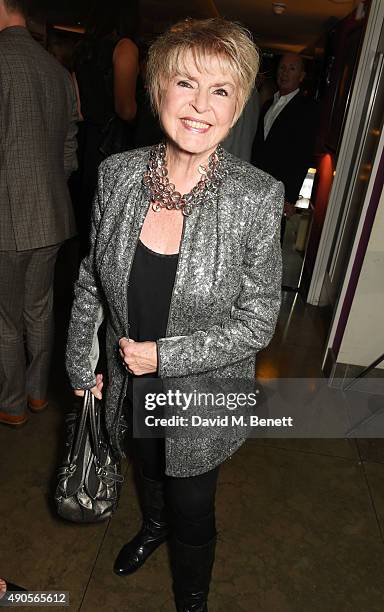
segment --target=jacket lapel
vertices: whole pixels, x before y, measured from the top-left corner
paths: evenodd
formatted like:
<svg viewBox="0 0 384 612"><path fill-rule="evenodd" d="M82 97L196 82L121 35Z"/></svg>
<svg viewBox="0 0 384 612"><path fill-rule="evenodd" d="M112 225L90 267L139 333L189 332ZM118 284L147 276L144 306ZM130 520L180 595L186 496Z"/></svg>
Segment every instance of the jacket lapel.
<svg viewBox="0 0 384 612"><path fill-rule="evenodd" d="M183 292L188 274L189 262L191 262L191 251L193 244L193 235L196 230L200 213L200 207L193 210L190 216L184 218L184 222L179 252L179 256L175 280L171 300L168 316L167 336L178 335L179 331L179 323L178 319L181 312L183 319L185 311L182 305L183 299Z"/></svg>

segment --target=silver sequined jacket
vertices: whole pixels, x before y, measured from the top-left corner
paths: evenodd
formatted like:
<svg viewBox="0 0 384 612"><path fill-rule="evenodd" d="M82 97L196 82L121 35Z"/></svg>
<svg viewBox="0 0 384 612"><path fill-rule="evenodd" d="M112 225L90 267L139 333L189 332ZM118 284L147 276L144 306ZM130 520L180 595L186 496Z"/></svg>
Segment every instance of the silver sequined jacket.
<svg viewBox="0 0 384 612"><path fill-rule="evenodd" d="M265 173L224 152L223 166L224 170L216 194L212 195L185 219L175 283L171 300L166 337L158 341L158 372L160 377L179 377L254 379L256 353L268 344L273 334L280 305L281 289L281 252L279 240L284 186ZM121 454L119 439L122 425L122 406L128 379L118 353L118 342L121 337L129 337L129 317L127 299L129 274L140 233L150 202L149 193L142 180L147 166L150 149L145 148L110 157L100 165L98 187L93 210L92 244L90 254L82 263L75 291L67 348L67 369L73 388L90 388L95 385L94 367L97 360L97 330L103 317L107 317L107 342L108 386L106 390L106 421L112 444ZM233 437L207 436L192 444L185 439L166 438L166 473L171 476L192 476L212 469L234 453L244 441L244 436L240 434Z"/></svg>

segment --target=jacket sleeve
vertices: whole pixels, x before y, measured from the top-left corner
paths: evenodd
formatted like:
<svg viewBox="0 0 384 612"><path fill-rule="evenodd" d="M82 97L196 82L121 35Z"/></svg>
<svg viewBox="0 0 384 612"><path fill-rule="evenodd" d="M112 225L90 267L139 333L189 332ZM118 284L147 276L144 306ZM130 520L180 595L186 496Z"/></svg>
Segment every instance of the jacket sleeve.
<svg viewBox="0 0 384 612"><path fill-rule="evenodd" d="M70 112L68 128L64 144L64 169L67 180L72 173L78 168L78 163L76 151L77 151L77 140L76 135L78 130L77 123L79 119L77 101L75 89L72 79L69 75L65 75L68 80L68 85L70 101Z"/></svg>
<svg viewBox="0 0 384 612"><path fill-rule="evenodd" d="M187 336L163 338L157 341L158 353L158 372L160 377L175 377L213 371L217 368L229 365L253 355L268 344L274 332L281 301L281 273L282 269L280 239L280 228L283 200L283 184L273 181L274 188L261 201L261 207L250 229L242 274L242 289L232 309L231 316L227 322Z"/></svg>
<svg viewBox="0 0 384 612"><path fill-rule="evenodd" d="M96 384L95 371L99 355L98 338L98 329L104 317L104 301L95 266L95 245L101 217L101 203L103 199L103 169L102 165L99 169L98 185L93 204L90 243L90 250L88 256L81 263L78 280L75 284L75 295L72 309L68 335L66 355L66 366L72 387L78 389L90 389Z"/></svg>

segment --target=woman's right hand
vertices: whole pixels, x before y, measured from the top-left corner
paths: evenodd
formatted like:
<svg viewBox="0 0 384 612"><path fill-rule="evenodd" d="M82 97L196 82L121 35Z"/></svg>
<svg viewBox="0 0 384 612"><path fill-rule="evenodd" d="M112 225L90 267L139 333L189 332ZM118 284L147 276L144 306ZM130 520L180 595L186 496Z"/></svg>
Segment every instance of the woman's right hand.
<svg viewBox="0 0 384 612"><path fill-rule="evenodd" d="M103 379L103 375L101 374L97 374L96 377L96 385L90 389L91 393L98 399L101 400L102 398ZM84 390L80 389L76 389L75 388L74 393L76 396L83 397L85 392Z"/></svg>

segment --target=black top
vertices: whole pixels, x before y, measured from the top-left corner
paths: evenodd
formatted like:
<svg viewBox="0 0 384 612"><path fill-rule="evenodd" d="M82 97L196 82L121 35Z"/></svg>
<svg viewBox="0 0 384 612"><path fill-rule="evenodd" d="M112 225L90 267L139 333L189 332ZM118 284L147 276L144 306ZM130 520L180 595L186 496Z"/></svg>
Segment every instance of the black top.
<svg viewBox="0 0 384 612"><path fill-rule="evenodd" d="M78 84L81 103L81 108L84 119L102 127L106 124L107 120L114 114L113 81L113 56L118 40L85 38L80 44L75 52L74 69Z"/></svg>
<svg viewBox="0 0 384 612"><path fill-rule="evenodd" d="M165 255L154 252L139 241L134 257L130 273L128 289L128 302L129 336L136 341L154 341L165 336L168 321L168 317L178 260L178 254ZM162 382L154 372L137 377L129 372L128 377L131 381L135 378L134 389L132 384L128 384L125 407L127 411L125 415L130 436L147 437L151 433L142 421L145 410L143 410L145 393L163 393ZM154 414L157 418L162 416L162 408L158 407Z"/></svg>
<svg viewBox="0 0 384 612"><path fill-rule="evenodd" d="M138 148L155 145L162 141L164 137L159 121L153 112L151 106L147 89L144 86L143 81L139 74L136 86L137 114L136 112L133 140L133 144L134 148Z"/></svg>
<svg viewBox="0 0 384 612"><path fill-rule="evenodd" d="M139 241L134 257L130 274L128 292L129 334L134 341L154 341L165 336L166 332L169 311L178 261L178 254L165 255L154 252Z"/></svg>

